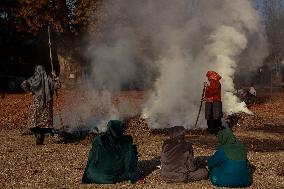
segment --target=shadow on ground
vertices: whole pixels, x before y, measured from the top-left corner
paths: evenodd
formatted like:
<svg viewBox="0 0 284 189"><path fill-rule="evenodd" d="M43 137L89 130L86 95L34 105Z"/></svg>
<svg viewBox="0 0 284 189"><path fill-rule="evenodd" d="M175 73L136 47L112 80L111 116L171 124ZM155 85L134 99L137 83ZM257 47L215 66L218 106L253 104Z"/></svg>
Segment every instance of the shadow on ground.
<svg viewBox="0 0 284 189"><path fill-rule="evenodd" d="M247 145L249 151L260 152L273 152L284 151L284 141L282 140L276 139L270 138L272 139L259 139L255 137L249 137L241 136L243 137L238 137L238 139ZM198 147L214 150L218 148L219 144L217 138L213 136L207 137L209 136L189 136L189 141L194 145Z"/></svg>
<svg viewBox="0 0 284 189"><path fill-rule="evenodd" d="M241 137L240 139L246 144L249 150L249 151L260 152L273 152L284 151L284 142L283 140L267 139L260 139L248 137Z"/></svg>
<svg viewBox="0 0 284 189"><path fill-rule="evenodd" d="M248 130L253 131L259 131L267 133L278 134L282 134L283 136L284 132L284 125L268 124L264 124L263 127L252 127Z"/></svg>
<svg viewBox="0 0 284 189"><path fill-rule="evenodd" d="M194 160L198 168L203 168L207 166L207 162L208 156L198 156L194 158Z"/></svg>
<svg viewBox="0 0 284 189"><path fill-rule="evenodd" d="M57 142L61 144L74 143L82 143L80 142L87 143L91 143L92 141L97 135L96 133L91 133L87 131L79 131L71 133L66 132L62 132L56 135L61 139Z"/></svg>
<svg viewBox="0 0 284 189"><path fill-rule="evenodd" d="M156 167L160 165L160 157L158 156L156 156L151 159L149 160L142 160L138 161L139 178L139 179L143 179L147 177L149 175L154 171L160 168Z"/></svg>

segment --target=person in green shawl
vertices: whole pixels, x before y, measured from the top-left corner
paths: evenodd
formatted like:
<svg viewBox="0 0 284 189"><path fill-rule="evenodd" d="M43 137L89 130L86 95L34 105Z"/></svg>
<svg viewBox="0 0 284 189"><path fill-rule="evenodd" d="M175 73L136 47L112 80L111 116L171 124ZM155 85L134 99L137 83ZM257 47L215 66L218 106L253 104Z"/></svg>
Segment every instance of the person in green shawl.
<svg viewBox="0 0 284 189"><path fill-rule="evenodd" d="M219 131L217 135L219 141L221 145L214 154L208 158L209 177L213 185L221 187L247 187L252 184L252 180L249 169L247 158L247 150L246 146L236 139L233 133L228 127L224 129Z"/></svg>
<svg viewBox="0 0 284 189"><path fill-rule="evenodd" d="M132 142L132 137L128 135L123 135L123 123L118 120L110 120L107 125L107 131L100 135L95 138L92 143L92 147L90 151L87 164L82 179L82 183L87 184L91 183L104 184L111 184L119 182L124 181L130 180L130 183L135 183L138 177L137 174L137 160L138 162L137 154L137 150L136 146Z"/></svg>

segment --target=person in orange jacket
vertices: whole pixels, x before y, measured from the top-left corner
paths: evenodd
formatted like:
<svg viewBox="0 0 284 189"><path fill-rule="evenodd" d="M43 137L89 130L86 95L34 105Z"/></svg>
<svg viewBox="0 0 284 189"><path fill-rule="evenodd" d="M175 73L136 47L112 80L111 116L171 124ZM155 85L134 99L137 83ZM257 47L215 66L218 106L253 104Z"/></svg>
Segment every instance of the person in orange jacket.
<svg viewBox="0 0 284 189"><path fill-rule="evenodd" d="M221 94L221 85L220 81L222 77L216 72L214 71L208 71L206 75L210 83L205 82L205 91L204 95L203 100L206 101L205 108L205 118L207 121L208 131L211 135L212 134L216 135L219 130L222 126L221 118L223 117L222 107Z"/></svg>

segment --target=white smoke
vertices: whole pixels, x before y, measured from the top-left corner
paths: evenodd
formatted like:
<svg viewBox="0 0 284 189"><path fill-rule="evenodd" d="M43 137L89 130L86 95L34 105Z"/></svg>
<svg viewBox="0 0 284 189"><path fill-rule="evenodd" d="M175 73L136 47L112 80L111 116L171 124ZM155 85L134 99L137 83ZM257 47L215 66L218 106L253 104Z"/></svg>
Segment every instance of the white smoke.
<svg viewBox="0 0 284 189"><path fill-rule="evenodd" d="M72 132L80 130L86 130L94 132L102 132L106 131L106 127L107 123L110 119L119 119L119 115L116 108L113 104L111 94L107 91L98 92L94 90L88 90L83 92L81 91L79 95L71 96L65 101L65 105L58 116L55 117L55 128L61 130L72 133Z"/></svg>
<svg viewBox="0 0 284 189"><path fill-rule="evenodd" d="M120 90L126 85L134 83L135 86L148 86L152 83L152 89L149 97L145 103L142 114L147 120L150 128L164 128L170 125L182 125L189 129L194 125L200 103L203 83L206 79L205 75L208 70L213 70L221 74L223 110L226 114L241 112L251 113L247 108L244 102L240 101L233 93L235 91L234 78L236 72L247 80L249 71L254 70L260 66L266 54L266 42L259 14L253 7L250 0L216 0L212 1L204 0L181 0L177 1L169 0L118 0L114 2L110 0L105 0L102 9L103 15L101 19L100 38L92 37L88 53L92 62L92 84L97 88L111 91ZM201 113L199 127L205 127L204 117Z"/></svg>
<svg viewBox="0 0 284 189"><path fill-rule="evenodd" d="M238 31L232 26L225 26L223 25L216 29L216 30L210 38L213 42L205 46L205 52L210 56L215 56L215 60L210 63L215 65L213 69L222 75L223 100L224 104L223 103L224 112L228 114L232 113L241 112L251 113L246 107L245 102L239 102L238 98L232 93L235 91L234 86L233 80L235 72L237 65L237 60L236 59L240 54L246 47L248 42L246 36L242 33Z"/></svg>

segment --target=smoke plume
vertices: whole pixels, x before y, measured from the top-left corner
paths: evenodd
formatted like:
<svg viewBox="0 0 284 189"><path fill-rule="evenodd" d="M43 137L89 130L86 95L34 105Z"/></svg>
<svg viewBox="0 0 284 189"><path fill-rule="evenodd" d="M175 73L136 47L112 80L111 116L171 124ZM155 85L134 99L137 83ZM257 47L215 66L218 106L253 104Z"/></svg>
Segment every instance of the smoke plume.
<svg viewBox="0 0 284 189"><path fill-rule="evenodd" d="M65 105L59 115L55 117L55 128L61 130L71 133L75 132L79 130L84 130L94 132L103 132L106 130L106 126L109 119L119 119L119 114L114 106L112 102L112 98L110 93L106 91L98 92L94 90L86 90L85 88L84 92L80 91L79 94L75 94L75 96L71 96L65 100L66 107Z"/></svg>
<svg viewBox="0 0 284 189"><path fill-rule="evenodd" d="M116 1L106 0L101 9L104 14L100 17L99 31L90 40L90 45L87 53L92 62L91 73L91 81L93 88L111 91L121 91L126 85L135 88L151 89L149 97L145 102L142 114L147 120L150 128L164 128L170 125L181 125L191 129L195 121L200 103L203 84L206 79L205 75L208 70L213 70L221 74L223 110L227 114L239 112L251 113L247 108L244 102L240 101L234 94L234 77L237 73L245 79L249 78L249 72L258 69L267 53L266 42L259 14L253 7L251 1L245 0L216 0L212 1L204 0L181 0L177 1L167 0L120 0ZM203 115L201 113L199 127L205 127Z"/></svg>

